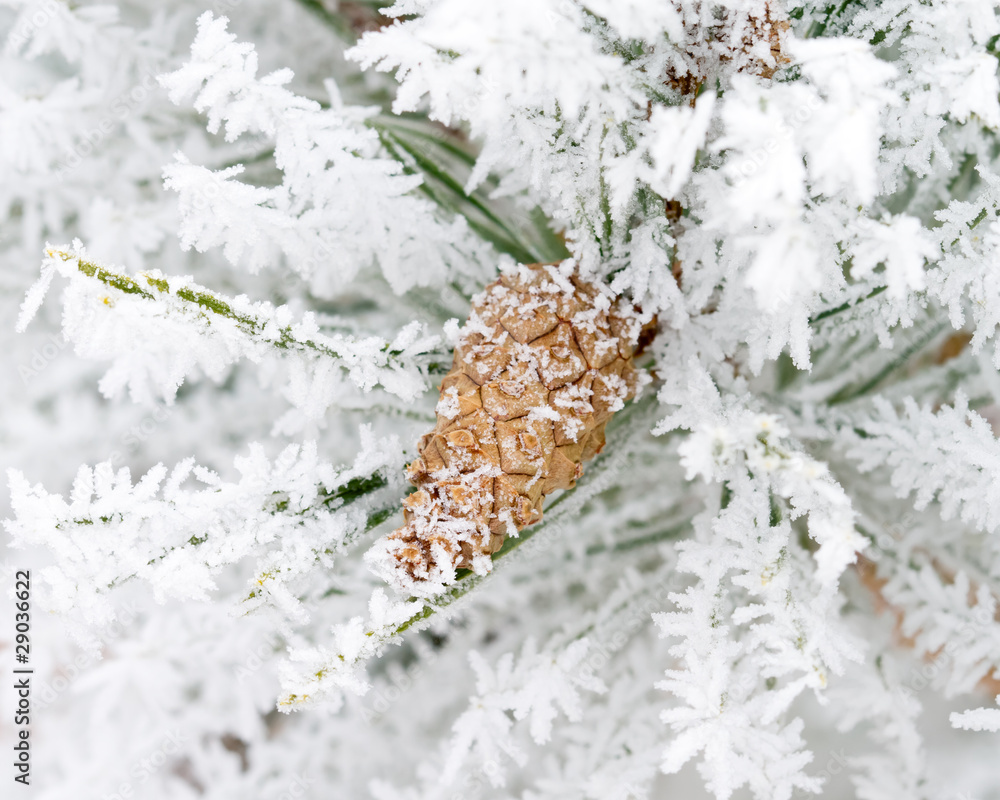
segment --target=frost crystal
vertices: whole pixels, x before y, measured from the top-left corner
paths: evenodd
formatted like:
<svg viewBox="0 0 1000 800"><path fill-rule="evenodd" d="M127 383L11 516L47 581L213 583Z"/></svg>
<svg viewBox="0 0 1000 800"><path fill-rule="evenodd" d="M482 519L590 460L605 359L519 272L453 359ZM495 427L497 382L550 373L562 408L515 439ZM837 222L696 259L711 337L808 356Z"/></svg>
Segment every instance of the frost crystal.
<svg viewBox="0 0 1000 800"><path fill-rule="evenodd" d="M276 1L3 0L0 4L0 398L0 464L7 479L0 566L10 591L20 569L31 573L30 618L32 782L44 798L483 800L786 800L813 795L871 800L985 800L1000 793L996 756L1000 665L1000 5L982 0L514 0ZM27 646L8 627L0 651Z"/></svg>

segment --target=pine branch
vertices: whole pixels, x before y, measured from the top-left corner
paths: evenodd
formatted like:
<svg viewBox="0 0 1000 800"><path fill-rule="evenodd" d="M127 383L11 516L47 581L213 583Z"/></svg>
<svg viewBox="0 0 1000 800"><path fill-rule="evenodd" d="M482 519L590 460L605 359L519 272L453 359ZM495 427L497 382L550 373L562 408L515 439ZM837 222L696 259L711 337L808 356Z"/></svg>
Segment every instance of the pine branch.
<svg viewBox="0 0 1000 800"><path fill-rule="evenodd" d="M379 117L369 119L368 124L378 132L380 139L388 154L405 165L409 174L420 174L423 178L419 191L448 212L460 214L474 231L498 250L524 263L556 262L570 255L563 241L553 234L549 223L540 209L534 209L530 216L530 228L502 216L499 204L479 189L468 192L457 174L462 173L467 177L475 163L475 156L451 141L447 131L430 129L413 121L404 121L397 117ZM496 181L491 179L490 183L495 187Z"/></svg>
<svg viewBox="0 0 1000 800"><path fill-rule="evenodd" d="M449 358L435 349L436 338L423 336L419 323L408 324L392 342L376 337L363 338L323 332L312 313L295 322L288 307L253 302L244 296L229 298L192 283L189 279L164 276L156 270L129 276L86 259L80 250L48 249L41 282L43 294L54 270L78 282L81 276L113 291L102 302L114 310L115 296L138 302L131 305L132 317L124 317L116 323L112 317L101 317L101 324L147 324L159 326L175 321L177 342L172 342L169 336L154 336L150 344L156 348L177 348L187 340L188 351L175 353L179 371L191 372L192 362L231 363L243 356L258 361L266 354L306 359L313 373L318 369L316 362L327 361L346 373L357 387L367 392L379 385L391 393L410 400L423 390L429 372L440 370ZM23 325L41 302L40 293L34 289L22 315ZM80 342L94 335L93 323L76 325L71 333ZM118 356L118 351L102 352L103 344L93 354L99 357ZM93 286L83 290L93 295Z"/></svg>
<svg viewBox="0 0 1000 800"><path fill-rule="evenodd" d="M480 575L468 570L460 570L455 583L440 594L426 598L411 598L404 603L391 604L379 588L371 599L372 614L368 622L356 617L346 627L350 641L356 642L357 631L362 627L365 640L363 647L348 654L322 649L302 657L311 665L293 675L286 674L283 684L301 687L296 691L287 691L278 702L279 709L286 712L299 709L323 699L338 698L343 689L364 693L366 685L359 675L365 662L380 653L388 644L399 644L407 630L420 631L432 617L450 609L457 603L495 579L497 568L510 566L519 554L529 557L534 548L524 546L542 539L550 540L568 527L578 516L587 502L614 484L625 469L639 437L646 437L657 410L654 396L647 394L618 413L609 424L608 438L621 437L611 454L596 458L574 488L564 492L548 505L543 521L522 531L517 538L509 537L499 551L491 556L495 567L489 575ZM683 524L671 526L645 538L642 544L651 545L681 534L687 527Z"/></svg>
<svg viewBox="0 0 1000 800"><path fill-rule="evenodd" d="M139 273L134 277L112 271L93 262L85 260L66 250L47 249L46 256L68 262L76 261L78 272L97 280L111 288L152 301L162 301L172 297L183 302L176 307L191 309L210 321L213 316L231 321L248 336L279 349L313 353L342 361L356 357L351 347L360 342L369 343L377 340L359 340L353 337L315 335L311 337L302 337L295 330L295 326L290 324L275 328L273 316L234 309L237 301L190 283L185 279L173 279L150 273ZM387 354L387 363L399 363L400 350L391 350L391 343L382 341L379 351Z"/></svg>
<svg viewBox="0 0 1000 800"><path fill-rule="evenodd" d="M22 546L43 544L63 553L62 565L47 576L55 592L78 593L85 585L86 611L99 620L111 606L107 591L137 577L149 581L159 595L202 597L215 588L212 575L250 555L258 561L256 587L248 599L257 598L269 580L289 581L321 564L329 569L331 558L387 519L398 507L398 485L387 477L398 473L400 454L395 440L376 440L369 429L361 428L362 448L353 466L337 470L319 458L315 443L288 446L276 459L269 459L259 445L251 445L249 454L234 460L241 479L227 483L189 458L168 471L162 464L153 468L133 485L127 468L116 471L108 462L80 470L68 500L29 484L19 472L11 471L10 484L17 519L4 523L14 540ZM186 581L175 580L179 567L189 572ZM202 485L191 489L183 487L193 477Z"/></svg>

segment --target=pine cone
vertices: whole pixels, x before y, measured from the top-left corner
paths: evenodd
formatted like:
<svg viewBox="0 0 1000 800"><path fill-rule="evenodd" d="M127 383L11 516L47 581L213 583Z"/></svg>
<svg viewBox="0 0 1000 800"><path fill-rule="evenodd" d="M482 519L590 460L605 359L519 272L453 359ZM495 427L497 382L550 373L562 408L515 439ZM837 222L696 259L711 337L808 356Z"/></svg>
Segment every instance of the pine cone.
<svg viewBox="0 0 1000 800"><path fill-rule="evenodd" d="M435 594L455 578L455 569L469 568L482 575L490 570L491 558L507 537L541 520L544 496L557 490L572 488L582 473L582 464L603 450L607 420L636 394L637 374L631 362L643 330L636 311L626 302L612 298L608 289L575 276L572 261L558 265L529 265L506 273L477 297L454 354L453 370L442 380L436 427L420 440L420 455L407 468L409 480L419 488L404 500L404 526L381 538L365 557L377 573L402 590L418 594Z"/></svg>

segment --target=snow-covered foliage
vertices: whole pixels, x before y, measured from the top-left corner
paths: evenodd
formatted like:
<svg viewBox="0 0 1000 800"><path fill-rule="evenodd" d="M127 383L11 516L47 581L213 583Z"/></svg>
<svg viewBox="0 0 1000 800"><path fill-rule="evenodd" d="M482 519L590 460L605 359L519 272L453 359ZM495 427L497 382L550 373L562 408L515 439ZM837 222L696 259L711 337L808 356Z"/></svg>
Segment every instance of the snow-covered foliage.
<svg viewBox="0 0 1000 800"><path fill-rule="evenodd" d="M42 798L348 797L399 800L861 797L866 800L996 798L1000 679L1000 71L1000 6L984 1L808 0L432 0L96 2L0 0L0 222L2 459L8 477L3 574L30 567L34 581L34 785ZM422 437L460 398L437 393L475 294L518 264L567 261L606 298L658 327L633 360L641 391L608 422L607 443L574 487L547 499L543 520L417 597L396 591L363 555L403 518L404 472Z"/></svg>

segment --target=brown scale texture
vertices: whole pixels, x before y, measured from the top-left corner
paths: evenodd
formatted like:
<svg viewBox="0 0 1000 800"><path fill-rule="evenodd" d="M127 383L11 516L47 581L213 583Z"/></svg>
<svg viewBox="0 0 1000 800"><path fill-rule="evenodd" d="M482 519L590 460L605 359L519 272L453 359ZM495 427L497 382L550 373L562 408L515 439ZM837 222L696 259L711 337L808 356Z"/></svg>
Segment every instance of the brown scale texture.
<svg viewBox="0 0 1000 800"><path fill-rule="evenodd" d="M477 297L455 350L452 369L441 383L436 427L420 440L419 455L408 467L408 479L418 488L404 500L404 525L381 539L368 555L376 571L400 588L419 591L449 583L458 567L488 572L491 558L508 536L541 520L545 495L574 487L585 463L604 448L606 422L636 393L637 375L632 359L643 328L633 306L608 296L607 290L579 278L568 264L522 266L504 275Z"/></svg>

